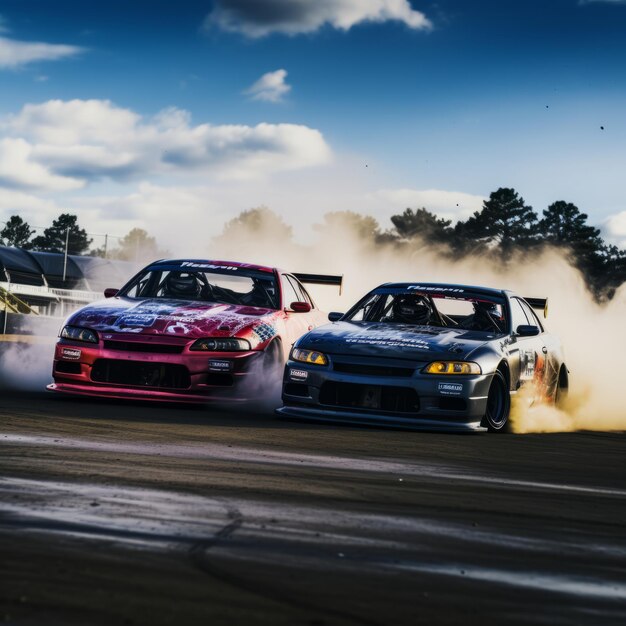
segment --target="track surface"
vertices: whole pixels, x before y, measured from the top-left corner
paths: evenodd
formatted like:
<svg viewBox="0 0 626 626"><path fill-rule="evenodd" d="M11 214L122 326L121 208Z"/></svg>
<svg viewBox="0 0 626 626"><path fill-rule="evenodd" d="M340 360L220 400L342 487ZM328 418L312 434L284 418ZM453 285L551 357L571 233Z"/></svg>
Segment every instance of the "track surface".
<svg viewBox="0 0 626 626"><path fill-rule="evenodd" d="M282 422L251 407L215 409L77 400L42 394L3 394L0 401L0 620L17 624L482 624L626 624L626 440L622 434L589 433L522 436L428 434Z"/></svg>

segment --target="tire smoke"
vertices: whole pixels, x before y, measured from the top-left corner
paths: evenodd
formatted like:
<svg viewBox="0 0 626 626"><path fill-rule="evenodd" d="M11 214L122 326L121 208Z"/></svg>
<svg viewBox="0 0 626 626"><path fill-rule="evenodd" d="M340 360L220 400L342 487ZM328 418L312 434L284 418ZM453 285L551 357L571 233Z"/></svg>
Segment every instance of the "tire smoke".
<svg viewBox="0 0 626 626"><path fill-rule="evenodd" d="M512 417L513 431L519 433L588 430L626 430L626 410L621 399L622 361L621 351L626 348L626 285L622 285L610 303L597 304L586 288L581 274L569 264L563 252L555 249L545 249L532 255L513 254L505 264L482 256L451 259L435 246L416 239L401 247L376 243L357 229L347 220L342 227L324 231L313 244L305 246L287 242L280 245L263 229L229 238L219 237L214 252L227 258L236 250L238 260L279 266L295 272L344 274L344 288L341 297L334 288L312 286L310 290L320 307L327 311L345 311L369 290L384 282L414 281L459 283L509 289L527 297L549 297L549 314L544 326L560 338L565 350L565 362L569 370L569 395L563 409L524 402L523 396L516 402Z"/></svg>

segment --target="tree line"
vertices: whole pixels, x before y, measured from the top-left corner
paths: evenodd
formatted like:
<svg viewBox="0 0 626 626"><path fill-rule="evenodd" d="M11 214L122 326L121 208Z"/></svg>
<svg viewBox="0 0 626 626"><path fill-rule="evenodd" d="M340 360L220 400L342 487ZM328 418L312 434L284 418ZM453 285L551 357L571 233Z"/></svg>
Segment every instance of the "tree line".
<svg viewBox="0 0 626 626"><path fill-rule="evenodd" d="M617 288L626 281L626 252L604 241L599 229L588 223L588 216L572 203L560 200L547 207L540 217L513 188L500 188L492 192L479 211L453 225L451 220L443 219L425 208L407 209L402 213L391 217L392 228L383 230L375 218L350 211L331 212L325 215L323 223L315 226L322 234L348 228L362 241L382 246L411 247L426 245L437 248L440 254L457 259L470 256L484 256L488 261L507 264L514 254L533 255L548 247L558 248L581 273L589 289L598 300L610 299ZM93 242L80 226L76 215L63 213L40 235L33 237L35 231L17 215L11 216L0 234L0 242L5 245L43 251L64 252L66 245L70 254L87 254ZM243 236L263 237L264 232L273 241L290 241L293 230L277 215L265 207L245 211L225 224L220 240L239 239ZM160 250L155 239L142 229L134 228L113 247L107 250L102 247L90 250L91 255L127 260L141 260L166 256L165 252Z"/></svg>
<svg viewBox="0 0 626 626"><path fill-rule="evenodd" d="M145 230L138 228L133 229L125 236L117 239L117 244L90 249L93 241L85 230L78 225L78 216L64 212L51 225L43 230L43 234L33 237L35 230L18 215L11 216L0 233L0 245L12 246L28 250L49 252L64 253L67 246L68 254L77 255L87 254L97 257L105 257L119 260L134 261L166 256L164 252L159 249L155 238L150 236Z"/></svg>

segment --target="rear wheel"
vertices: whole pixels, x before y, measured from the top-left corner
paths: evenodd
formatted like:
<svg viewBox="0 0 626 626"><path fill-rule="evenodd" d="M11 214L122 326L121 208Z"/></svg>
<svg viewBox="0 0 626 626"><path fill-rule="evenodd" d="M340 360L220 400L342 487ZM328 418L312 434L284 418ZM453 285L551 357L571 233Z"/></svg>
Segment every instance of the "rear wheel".
<svg viewBox="0 0 626 626"><path fill-rule="evenodd" d="M496 370L491 383L488 394L484 423L490 432L507 432L509 425L509 416L511 403L509 390L505 376L500 370Z"/></svg>
<svg viewBox="0 0 626 626"><path fill-rule="evenodd" d="M556 408L563 410L565 406L567 400L569 383L568 382L567 368L563 365L560 370L555 393L555 404Z"/></svg>

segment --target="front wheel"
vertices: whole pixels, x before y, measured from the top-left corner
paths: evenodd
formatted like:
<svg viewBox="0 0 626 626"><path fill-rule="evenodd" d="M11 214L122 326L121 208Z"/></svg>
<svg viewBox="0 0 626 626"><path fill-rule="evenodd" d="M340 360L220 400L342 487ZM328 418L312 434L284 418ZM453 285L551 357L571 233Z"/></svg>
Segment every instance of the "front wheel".
<svg viewBox="0 0 626 626"><path fill-rule="evenodd" d="M509 391L505 377L500 370L496 370L489 389L484 423L490 432L504 432L508 431L509 425L509 416L511 403Z"/></svg>

